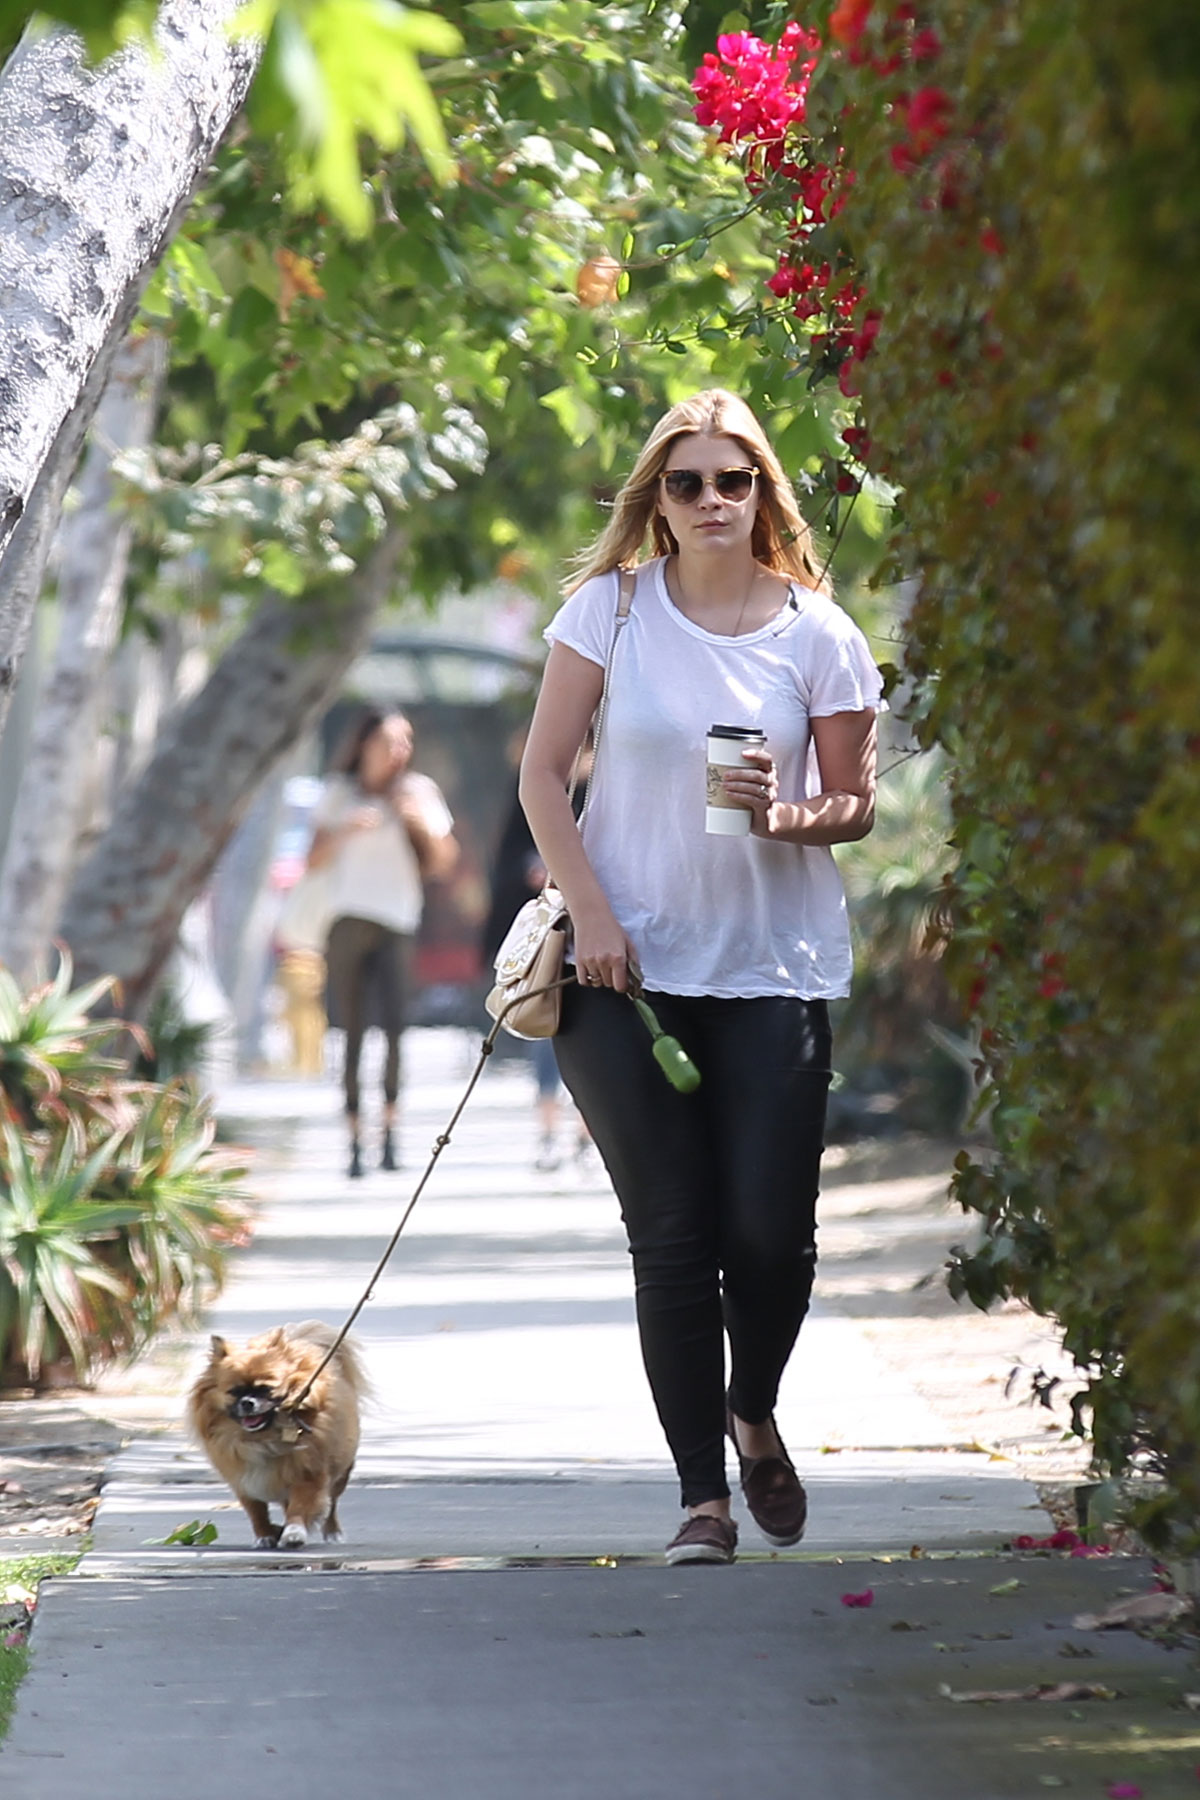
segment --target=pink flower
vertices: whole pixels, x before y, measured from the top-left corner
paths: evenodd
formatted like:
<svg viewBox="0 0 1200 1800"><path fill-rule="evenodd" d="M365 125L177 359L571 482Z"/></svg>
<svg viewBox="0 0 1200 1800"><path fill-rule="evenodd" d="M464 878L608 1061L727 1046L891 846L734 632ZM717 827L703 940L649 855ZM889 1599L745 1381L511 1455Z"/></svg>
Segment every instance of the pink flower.
<svg viewBox="0 0 1200 1800"><path fill-rule="evenodd" d="M936 31L931 28L925 28L914 35L910 47L910 54L913 61L917 62L935 59L942 52L942 43Z"/></svg>
<svg viewBox="0 0 1200 1800"><path fill-rule="evenodd" d="M851 1608L865 1608L873 1605L874 1594L871 1588L858 1593L846 1593L841 1596L841 1603L845 1606Z"/></svg>
<svg viewBox="0 0 1200 1800"><path fill-rule="evenodd" d="M1142 1788L1134 1783L1116 1782L1108 1785L1106 1792L1110 1800L1142 1800L1143 1792Z"/></svg>
<svg viewBox="0 0 1200 1800"><path fill-rule="evenodd" d="M803 120L809 81L814 70L820 41L815 33L805 33L795 22L784 31L779 47L770 46L747 31L719 35L716 54L707 53L693 76L692 86L697 98L695 115L700 125L719 127L722 141L744 140L777 148L795 120ZM793 75L793 64L800 49L810 53Z"/></svg>

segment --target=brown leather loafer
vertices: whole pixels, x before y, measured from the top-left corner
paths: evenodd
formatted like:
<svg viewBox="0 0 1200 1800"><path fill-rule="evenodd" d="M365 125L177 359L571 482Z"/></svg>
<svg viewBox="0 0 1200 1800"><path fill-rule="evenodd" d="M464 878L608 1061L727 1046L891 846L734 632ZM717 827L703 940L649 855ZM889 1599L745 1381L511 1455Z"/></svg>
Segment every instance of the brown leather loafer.
<svg viewBox="0 0 1200 1800"><path fill-rule="evenodd" d="M755 1458L744 1456L738 1443L732 1411L727 1407L726 1421L728 1433L738 1457L742 1489L748 1509L764 1537L775 1547L790 1547L803 1537L807 1519L807 1499L805 1490L780 1440L780 1455Z"/></svg>
<svg viewBox="0 0 1200 1800"><path fill-rule="evenodd" d="M691 1562L732 1563L735 1557L738 1535L737 1525L734 1521L704 1514L689 1516L672 1541L666 1546L665 1557L668 1564Z"/></svg>

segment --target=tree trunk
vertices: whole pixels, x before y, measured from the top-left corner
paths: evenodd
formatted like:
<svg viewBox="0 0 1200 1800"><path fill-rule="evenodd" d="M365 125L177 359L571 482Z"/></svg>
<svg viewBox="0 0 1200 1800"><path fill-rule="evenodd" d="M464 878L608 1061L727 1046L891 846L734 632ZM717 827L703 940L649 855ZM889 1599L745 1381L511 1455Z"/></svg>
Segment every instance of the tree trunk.
<svg viewBox="0 0 1200 1800"><path fill-rule="evenodd" d="M99 392L89 377L99 355L125 335L142 290L245 96L262 49L257 39L231 39L226 26L241 0L163 0L153 54L133 46L90 70L77 37L65 31L30 31L0 72L0 242L4 245L3 306L0 316L0 725L28 631L29 581L18 595L4 593L16 532L33 499L43 468L70 421L80 442Z"/></svg>
<svg viewBox="0 0 1200 1800"><path fill-rule="evenodd" d="M62 505L86 435L87 423L106 382L115 345L105 346L93 365L85 397L63 423L41 469L29 501L11 535L0 568L0 732L1 736L28 639Z"/></svg>
<svg viewBox="0 0 1200 1800"><path fill-rule="evenodd" d="M119 632L130 537L129 519L113 505L112 459L114 452L143 446L150 439L165 362L165 347L160 336L128 337L119 350L95 418L91 443L78 484L78 505L62 524L59 537L58 640L40 692L0 881L0 958L23 982L46 952L65 896L81 820L81 803L99 724L99 702Z"/></svg>
<svg viewBox="0 0 1200 1800"><path fill-rule="evenodd" d="M260 784L336 695L341 678L367 639L376 612L388 594L404 540L400 527L392 526L366 562L351 577L293 601L272 596L217 664L205 686L168 720L150 764L119 799L111 826L77 872L66 904L60 934L72 949L79 981L110 973L122 982L121 1009L126 1017L142 1018L188 903L201 891L223 847L249 807Z"/></svg>

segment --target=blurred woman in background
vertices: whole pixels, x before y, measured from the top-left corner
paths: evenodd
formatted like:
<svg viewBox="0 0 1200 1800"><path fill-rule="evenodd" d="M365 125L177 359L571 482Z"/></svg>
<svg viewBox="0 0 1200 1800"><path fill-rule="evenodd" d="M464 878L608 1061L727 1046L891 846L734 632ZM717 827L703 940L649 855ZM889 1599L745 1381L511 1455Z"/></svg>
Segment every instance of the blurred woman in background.
<svg viewBox="0 0 1200 1800"><path fill-rule="evenodd" d="M317 809L308 867L328 870L331 923L326 948L330 1019L345 1031L344 1083L351 1178L362 1177L359 1069L363 1037L368 1025L379 1025L386 1039L380 1165L387 1171L398 1167L395 1122L399 1085L399 1046L411 990L414 944L424 905L424 882L449 876L459 855L449 808L435 782L410 768L414 745L412 726L404 714L370 708L352 726L336 758Z"/></svg>

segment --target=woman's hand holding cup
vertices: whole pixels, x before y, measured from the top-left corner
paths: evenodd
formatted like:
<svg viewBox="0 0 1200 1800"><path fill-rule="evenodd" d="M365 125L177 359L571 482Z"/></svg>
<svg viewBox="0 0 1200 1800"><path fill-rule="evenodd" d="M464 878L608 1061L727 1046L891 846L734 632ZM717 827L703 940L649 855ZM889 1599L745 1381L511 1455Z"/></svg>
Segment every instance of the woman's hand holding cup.
<svg viewBox="0 0 1200 1800"><path fill-rule="evenodd" d="M723 786L730 797L749 808L752 815L750 833L762 837L770 836L770 812L778 797L778 773L769 749L756 747L743 749L744 768L729 768L723 775Z"/></svg>

